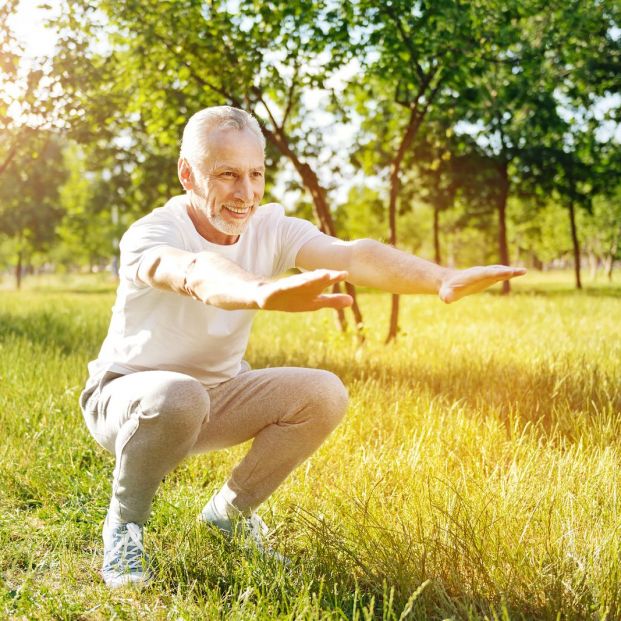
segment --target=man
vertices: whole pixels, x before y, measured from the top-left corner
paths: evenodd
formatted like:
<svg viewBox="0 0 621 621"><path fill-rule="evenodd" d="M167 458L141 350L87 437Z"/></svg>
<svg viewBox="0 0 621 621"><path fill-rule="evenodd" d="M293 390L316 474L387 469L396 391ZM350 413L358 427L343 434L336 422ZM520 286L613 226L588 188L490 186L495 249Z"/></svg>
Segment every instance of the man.
<svg viewBox="0 0 621 621"><path fill-rule="evenodd" d="M349 295L322 293L327 287L344 280L397 293L436 293L447 303L519 274L525 270L501 266L479 267L463 271L447 269L369 239L344 242L321 233L310 222L286 216L281 205L259 205L264 193L264 138L254 117L241 110L224 106L204 109L191 118L184 131L177 173L185 193L131 225L121 241L120 282L109 331L97 359L89 364L90 376L80 401L87 427L98 442L115 455L112 496L103 531L104 547L103 579L112 588L129 583L146 583L150 577L143 545L143 532L159 482L188 455L231 446L254 438L251 449L205 506L198 519L229 533L236 532L268 554L263 537L267 527L254 511L302 461L312 454L344 417L348 393L335 375L319 369L281 368L251 370L243 360L254 313L258 310L304 311L345 307L353 303ZM307 271L293 276L275 278L293 267Z"/></svg>

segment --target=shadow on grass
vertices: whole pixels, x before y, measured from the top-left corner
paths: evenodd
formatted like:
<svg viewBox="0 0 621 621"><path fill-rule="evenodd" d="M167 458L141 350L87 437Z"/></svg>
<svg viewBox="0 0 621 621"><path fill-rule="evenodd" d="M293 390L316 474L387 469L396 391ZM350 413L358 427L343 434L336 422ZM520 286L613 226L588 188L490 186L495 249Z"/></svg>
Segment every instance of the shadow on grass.
<svg viewBox="0 0 621 621"><path fill-rule="evenodd" d="M93 352L98 349L105 335L105 328L93 322L88 322L68 312L62 313L46 311L33 311L22 314L8 313L0 313L0 342L5 342L13 338L48 348L55 348L64 354L70 354L78 351Z"/></svg>
<svg viewBox="0 0 621 621"><path fill-rule="evenodd" d="M593 366L582 367L559 364L557 370L542 362L535 368L527 368L495 361L468 360L464 357L446 361L441 369L416 361L403 365L385 365L372 360L366 360L352 364L334 363L328 360L321 366L335 373L349 386L359 383L376 383L380 391L394 395L396 400L401 395L420 392L441 400L449 408L455 404L488 415L499 416L509 429L513 420L534 424L547 432L555 430L571 441L580 439L589 421L609 413L621 412L621 393L618 389L618 379ZM250 360L258 366L310 366L308 356L302 352L292 355L279 352L268 359ZM621 418L614 428L621 433Z"/></svg>
<svg viewBox="0 0 621 621"><path fill-rule="evenodd" d="M491 295L497 297L507 297L507 299L514 297L532 296L553 298L572 297L613 298L621 299L621 284L601 285L589 285L585 286L580 291L571 285L550 283L551 284L542 284L522 285L514 287L509 295L505 296L499 288L494 288L485 292L486 295Z"/></svg>
<svg viewBox="0 0 621 621"><path fill-rule="evenodd" d="M581 291L574 288L541 288L535 287L527 289L513 291L511 295L521 296L531 296L555 298L570 297L616 298L621 300L621 286L614 286L585 287Z"/></svg>
<svg viewBox="0 0 621 621"><path fill-rule="evenodd" d="M377 384L379 389L398 398L400 391L421 391L441 400L449 406L459 403L485 413L495 413L509 424L512 418L538 424L549 430L556 427L568 438L578 437L585 426L578 424L603 412L621 412L621 394L617 387L618 379L594 365L586 362L582 366L559 363L555 366L542 362L533 367L502 363L492 360L470 360L460 356L446 361L440 368L415 360L400 364L386 364L369 357L360 361L333 361L327 356L318 365L333 371L349 385L371 381ZM0 313L0 342L16 339L49 349L56 349L66 355L78 352L93 353L97 351L105 335L105 323L91 318L85 313L78 315L67 310L63 311L32 311L25 314ZM318 362L310 357L310 351L273 351L249 360L254 368L285 366L310 367Z"/></svg>

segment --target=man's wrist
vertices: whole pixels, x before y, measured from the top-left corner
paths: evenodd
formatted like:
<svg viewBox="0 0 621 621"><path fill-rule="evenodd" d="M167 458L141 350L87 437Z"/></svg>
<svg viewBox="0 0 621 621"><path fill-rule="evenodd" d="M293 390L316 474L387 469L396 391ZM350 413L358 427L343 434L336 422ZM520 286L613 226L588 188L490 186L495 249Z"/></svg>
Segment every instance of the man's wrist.
<svg viewBox="0 0 621 621"><path fill-rule="evenodd" d="M438 266L438 271L435 280L435 287L436 293L440 293L442 286L456 274L458 270L451 268L446 267Z"/></svg>
<svg viewBox="0 0 621 621"><path fill-rule="evenodd" d="M253 304L253 308L260 310L265 310L267 301L270 291L267 285L272 281L264 279L254 281L253 286L252 298Z"/></svg>

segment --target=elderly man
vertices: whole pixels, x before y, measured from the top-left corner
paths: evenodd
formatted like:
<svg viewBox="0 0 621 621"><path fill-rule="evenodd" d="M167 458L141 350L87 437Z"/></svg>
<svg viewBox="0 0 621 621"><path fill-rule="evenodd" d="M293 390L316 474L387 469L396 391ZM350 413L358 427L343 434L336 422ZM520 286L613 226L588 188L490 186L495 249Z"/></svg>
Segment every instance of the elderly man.
<svg viewBox="0 0 621 621"><path fill-rule="evenodd" d="M162 479L188 455L232 446L253 438L252 446L225 484L207 503L198 518L229 534L235 532L268 554L264 537L267 527L255 511L301 462L311 455L340 422L347 406L347 392L338 377L324 370L297 368L250 369L243 358L256 310L304 311L350 306L349 295L324 293L325 288L343 280L400 294L433 293L448 303L525 271L501 266L479 267L461 271L444 268L372 240L342 241L324 234L307 221L286 216L280 204L260 204L264 191L264 138L256 120L245 111L224 106L204 109L191 118L184 131L177 173L185 192L131 225L121 241L120 283L108 333L97 359L89 364L90 376L80 401L85 421L95 440L115 456L112 496L103 531L104 547L103 579L109 587L148 582L150 574L143 546L143 526L149 517L152 500ZM307 271L279 279L274 278L294 267Z"/></svg>

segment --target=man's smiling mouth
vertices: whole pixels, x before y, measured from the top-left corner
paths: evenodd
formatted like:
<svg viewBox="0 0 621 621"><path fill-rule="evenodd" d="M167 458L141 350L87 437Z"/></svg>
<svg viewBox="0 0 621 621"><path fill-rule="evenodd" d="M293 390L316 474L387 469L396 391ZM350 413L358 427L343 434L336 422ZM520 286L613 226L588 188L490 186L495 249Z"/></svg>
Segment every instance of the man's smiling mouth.
<svg viewBox="0 0 621 621"><path fill-rule="evenodd" d="M238 207L231 205L223 205L223 208L232 213L238 215L244 215L250 212L252 206L242 207Z"/></svg>

